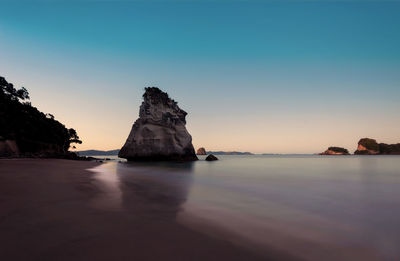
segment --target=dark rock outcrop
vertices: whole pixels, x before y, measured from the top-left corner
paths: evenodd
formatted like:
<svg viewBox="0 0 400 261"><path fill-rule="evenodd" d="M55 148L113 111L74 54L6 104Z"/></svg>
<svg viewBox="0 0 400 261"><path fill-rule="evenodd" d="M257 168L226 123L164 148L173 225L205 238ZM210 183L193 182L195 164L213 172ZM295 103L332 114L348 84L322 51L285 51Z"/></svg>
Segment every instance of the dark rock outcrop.
<svg viewBox="0 0 400 261"><path fill-rule="evenodd" d="M379 154L379 145L376 141L375 139L366 138L362 138L358 143L358 146L356 152L355 150L354 154L361 155L374 155Z"/></svg>
<svg viewBox="0 0 400 261"><path fill-rule="evenodd" d="M396 144L391 144L379 143L379 145L375 139L366 138L362 138L358 143L358 146L356 152L355 150L355 154L360 155L400 155L400 143Z"/></svg>
<svg viewBox="0 0 400 261"><path fill-rule="evenodd" d="M198 159L193 146L191 136L186 129L186 118L187 113L178 107L177 102L169 98L168 94L155 87L147 87L143 96L144 100L140 107L139 117L135 122L125 144L117 155L130 161L193 161Z"/></svg>
<svg viewBox="0 0 400 261"><path fill-rule="evenodd" d="M339 147L329 147L327 150L319 154L320 155L350 155L347 149Z"/></svg>
<svg viewBox="0 0 400 261"><path fill-rule="evenodd" d="M197 155L207 155L207 153L205 149L205 148L202 147L197 150Z"/></svg>
<svg viewBox="0 0 400 261"><path fill-rule="evenodd" d="M394 144L390 144L380 143L379 146L379 150L380 154L385 155L400 155L400 143Z"/></svg>
<svg viewBox="0 0 400 261"><path fill-rule="evenodd" d="M218 160L218 158L212 154L211 154L207 156L205 160L208 161L214 161Z"/></svg>

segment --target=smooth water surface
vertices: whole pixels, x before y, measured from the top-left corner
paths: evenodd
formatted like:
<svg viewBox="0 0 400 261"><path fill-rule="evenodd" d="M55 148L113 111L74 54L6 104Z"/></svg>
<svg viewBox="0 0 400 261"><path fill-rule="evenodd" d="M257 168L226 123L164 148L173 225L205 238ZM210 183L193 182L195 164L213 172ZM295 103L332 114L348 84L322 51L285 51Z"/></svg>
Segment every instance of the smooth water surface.
<svg viewBox="0 0 400 261"><path fill-rule="evenodd" d="M268 249L272 248L306 260L397 260L400 256L400 156L254 156L218 156L221 160L214 162L206 162L202 156L199 161L190 163L124 163L110 162L97 168L96 178L112 191L108 194L112 199L98 198L94 205L108 209L124 209L124 196L128 190L130 195L146 197L151 205L155 203L169 207L159 212L160 218L167 214L170 221L177 222L194 230L231 241L235 244L261 254Z"/></svg>

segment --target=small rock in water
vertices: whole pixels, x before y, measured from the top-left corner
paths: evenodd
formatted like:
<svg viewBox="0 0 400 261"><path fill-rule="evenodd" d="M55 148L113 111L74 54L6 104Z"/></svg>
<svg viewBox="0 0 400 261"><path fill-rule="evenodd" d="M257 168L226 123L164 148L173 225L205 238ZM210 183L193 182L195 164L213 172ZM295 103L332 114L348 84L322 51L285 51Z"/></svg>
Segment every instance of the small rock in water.
<svg viewBox="0 0 400 261"><path fill-rule="evenodd" d="M207 155L205 148L202 147L197 150L197 155Z"/></svg>
<svg viewBox="0 0 400 261"><path fill-rule="evenodd" d="M205 160L208 161L215 161L219 159L215 156L211 154L207 156Z"/></svg>

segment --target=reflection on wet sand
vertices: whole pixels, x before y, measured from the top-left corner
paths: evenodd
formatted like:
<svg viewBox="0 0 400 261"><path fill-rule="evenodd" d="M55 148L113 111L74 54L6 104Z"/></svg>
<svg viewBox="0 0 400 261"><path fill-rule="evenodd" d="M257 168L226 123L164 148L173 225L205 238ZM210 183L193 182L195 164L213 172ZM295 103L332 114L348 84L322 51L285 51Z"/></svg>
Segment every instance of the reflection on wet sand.
<svg viewBox="0 0 400 261"><path fill-rule="evenodd" d="M120 188L120 181L114 170L115 168L115 164L105 164L89 170L96 172L95 177L95 183L97 187L102 192L92 199L91 205L96 208L108 211L117 211L121 210L122 198L122 192Z"/></svg>
<svg viewBox="0 0 400 261"><path fill-rule="evenodd" d="M155 214L158 218L175 220L177 214L181 209L182 204L187 200L188 194L192 181L192 175L193 163L162 163L131 163L117 164L116 171L119 182L119 188L122 193L122 206L127 210L137 211L137 215L154 216ZM144 205L132 204L132 199L135 199Z"/></svg>
<svg viewBox="0 0 400 261"><path fill-rule="evenodd" d="M177 217L182 210L182 206L188 197L193 178L193 163L119 163L111 162L94 169L96 173L94 183L104 190L92 202L92 207L108 213L114 213L111 219L119 223L108 224L114 229L110 234L118 233L119 242L117 246L121 251L132 250L131 256L138 257L143 260L264 260L264 257L260 257L244 249L235 246L225 240L216 239L187 228L176 222ZM111 200L104 200L107 195L111 196ZM270 255L280 256L271 251ZM114 175L106 179L104 175ZM111 205L116 204L114 209Z"/></svg>
<svg viewBox="0 0 400 261"><path fill-rule="evenodd" d="M177 215L181 210L181 206L187 199L192 181L192 175L193 163L170 163L166 162L154 163L119 163L111 162L92 169L90 169L96 173L94 177L96 186L102 191L91 201L92 207L107 211L119 211L136 212L135 217L150 217L154 218L175 220Z"/></svg>

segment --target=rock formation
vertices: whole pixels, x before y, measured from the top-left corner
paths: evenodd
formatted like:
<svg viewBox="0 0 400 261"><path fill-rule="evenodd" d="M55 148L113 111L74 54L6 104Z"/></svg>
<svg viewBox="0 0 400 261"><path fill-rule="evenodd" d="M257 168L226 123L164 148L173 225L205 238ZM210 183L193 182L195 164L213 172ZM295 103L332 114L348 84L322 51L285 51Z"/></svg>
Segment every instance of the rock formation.
<svg viewBox="0 0 400 261"><path fill-rule="evenodd" d="M400 143L396 144L391 144L379 143L379 145L375 139L366 138L362 138L358 143L357 151L353 152L358 155L375 155L379 154L394 155L400 155Z"/></svg>
<svg viewBox="0 0 400 261"><path fill-rule="evenodd" d="M380 143L379 146L379 150L380 154L385 155L400 155L400 143L394 144L390 144Z"/></svg>
<svg viewBox="0 0 400 261"><path fill-rule="evenodd" d="M202 147L197 150L197 155L207 155L205 148Z"/></svg>
<svg viewBox="0 0 400 261"><path fill-rule="evenodd" d="M208 161L215 161L219 159L215 156L211 154L207 156L205 160Z"/></svg>
<svg viewBox="0 0 400 261"><path fill-rule="evenodd" d="M359 140L357 150L353 153L360 155L374 155L379 154L379 146L375 139L365 138Z"/></svg>
<svg viewBox="0 0 400 261"><path fill-rule="evenodd" d="M192 161L197 159L194 148L192 144L192 139L185 126L186 122L185 118L187 113L179 108L176 102L169 98L168 94L155 87L147 87L143 96L144 100L140 107L139 117L135 122L125 144L117 155L130 161L155 160Z"/></svg>
<svg viewBox="0 0 400 261"><path fill-rule="evenodd" d="M319 154L320 155L350 155L347 149L339 147L329 147L327 150Z"/></svg>
<svg viewBox="0 0 400 261"><path fill-rule="evenodd" d="M7 140L0 136L0 156L5 157L14 157L19 156L20 152L19 153L19 149L15 140Z"/></svg>

